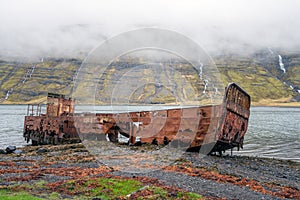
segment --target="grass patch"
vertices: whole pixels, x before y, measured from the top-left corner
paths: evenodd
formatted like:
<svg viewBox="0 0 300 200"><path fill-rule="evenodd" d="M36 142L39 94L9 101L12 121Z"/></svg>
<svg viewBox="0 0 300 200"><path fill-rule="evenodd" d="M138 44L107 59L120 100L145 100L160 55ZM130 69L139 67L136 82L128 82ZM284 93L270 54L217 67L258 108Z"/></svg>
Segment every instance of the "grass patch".
<svg viewBox="0 0 300 200"><path fill-rule="evenodd" d="M96 178L98 179L88 180L75 180L67 182L61 186L60 187L61 189L65 188L65 193L66 193L73 196L74 195L79 195L83 197L97 197L103 199L114 199L121 196L125 196L139 189L143 186L140 182L133 180L120 179L108 178Z"/></svg>
<svg viewBox="0 0 300 200"><path fill-rule="evenodd" d="M61 198L60 194L56 192L52 192L49 196L49 199L52 200L61 199Z"/></svg>
<svg viewBox="0 0 300 200"><path fill-rule="evenodd" d="M179 200L183 199L188 200L195 200L204 199L201 195L194 193L190 192L176 191L171 189L167 189L159 187L154 186L148 188L143 191L140 191L140 195L142 196L137 198L143 200L141 199L155 200L159 199L163 200L174 199ZM129 199L131 198L130 196Z"/></svg>
<svg viewBox="0 0 300 200"><path fill-rule="evenodd" d="M203 199L202 195L190 192L186 192L173 188L153 186L148 186L136 180L113 178L93 178L95 179L77 180L72 180L62 183L48 183L42 180L31 185L24 184L4 189L0 189L0 200L13 199L25 199L23 200L32 199L49 199L51 200L67 198L80 199L88 199L95 198L111 200L112 199L156 199L199 199Z"/></svg>
<svg viewBox="0 0 300 200"><path fill-rule="evenodd" d="M26 192L18 192L12 191L5 189L0 189L0 199L3 200L37 200L42 199L37 197L36 197Z"/></svg>
<svg viewBox="0 0 300 200"><path fill-rule="evenodd" d="M46 188L46 184L49 183L43 180L40 181L36 182L33 187L35 188L39 188L42 189Z"/></svg>
<svg viewBox="0 0 300 200"><path fill-rule="evenodd" d="M161 197L167 198L168 194L168 192L162 188L156 187L154 187L153 190L154 194L157 194Z"/></svg>

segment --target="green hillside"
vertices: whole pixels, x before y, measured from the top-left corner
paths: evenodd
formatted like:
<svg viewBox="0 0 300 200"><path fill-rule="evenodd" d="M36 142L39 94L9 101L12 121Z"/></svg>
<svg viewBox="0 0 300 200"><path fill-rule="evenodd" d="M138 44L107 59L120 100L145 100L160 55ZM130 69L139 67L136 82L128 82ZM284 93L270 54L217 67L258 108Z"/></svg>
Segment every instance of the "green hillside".
<svg viewBox="0 0 300 200"><path fill-rule="evenodd" d="M67 95L71 95L71 92L73 77L74 74L79 67L81 62L70 60L65 61L61 60L50 60L45 62L35 63L8 63L4 61L0 62L0 98L3 103L26 103L32 101L38 101L44 99L48 92L65 94ZM7 99L7 93L11 91L9 95Z"/></svg>
<svg viewBox="0 0 300 200"><path fill-rule="evenodd" d="M246 90L251 96L254 105L265 105L277 103L283 103L300 102L300 54L291 52L287 53L280 53L286 69L286 74L281 70L278 61L278 54L272 55L262 51L248 57L244 57L235 55L219 56L213 58L220 73L224 85L230 82L236 82ZM25 62L14 62L0 61L0 103L4 104L25 103L36 103L45 102L45 97L48 92L64 94L70 96L72 95L73 87L73 81L81 64L81 60L71 59L46 59L42 62L31 63ZM150 68L146 68L141 72L145 74L145 81L150 83L137 88L134 94L132 94L132 101L136 103L170 103L185 98L199 100L204 89L205 85L198 75L198 71L190 67L183 63L175 64L174 71L154 71ZM137 67L130 61L126 62L116 62L100 77L96 80L99 84L99 90L97 94L101 100L97 103L109 103L111 99L112 91L122 75L131 72L130 76L134 78L135 72L131 70ZM154 84L159 79L158 75L168 80L161 85L167 85L170 87L164 87ZM78 89L76 95L84 97L87 90L83 87ZM197 95L190 95L196 87ZM184 85L184 89L180 90L178 85ZM97 72L88 72L90 76Z"/></svg>
<svg viewBox="0 0 300 200"><path fill-rule="evenodd" d="M215 59L216 64L221 73L224 82L236 82L250 94L253 102L258 102L264 100L270 101L274 100L278 100L280 102L287 102L296 101L292 98L297 95L290 87L284 84L282 80L271 74L262 64L257 62L253 59L236 57L232 58L229 57L225 59ZM298 88L300 86L297 82L296 77L289 76L289 77L293 83L298 84ZM300 65L296 68L300 69Z"/></svg>

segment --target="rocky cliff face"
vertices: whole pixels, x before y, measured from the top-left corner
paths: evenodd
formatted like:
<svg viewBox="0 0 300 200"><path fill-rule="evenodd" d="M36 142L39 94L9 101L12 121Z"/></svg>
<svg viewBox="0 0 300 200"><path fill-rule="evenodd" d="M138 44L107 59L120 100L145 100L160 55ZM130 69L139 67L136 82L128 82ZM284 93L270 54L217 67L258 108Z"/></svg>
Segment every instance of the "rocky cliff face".
<svg viewBox="0 0 300 200"><path fill-rule="evenodd" d="M268 104L268 102L277 102L281 103L294 102L300 102L300 52L286 52L267 48L248 56L230 55L214 56L214 60L222 77L224 84L231 82L236 82L246 90L252 96L252 101L258 104ZM68 95L72 95L73 82L75 78L82 61L74 59L43 59L38 62L33 63L27 62L22 62L0 61L0 103L14 103L43 102L45 97L48 92L59 93ZM104 76L100 78L100 82L106 83L101 86L104 92L107 83L116 81L114 73L123 73L119 70L128 70L129 65L125 68L116 66L116 68L107 72ZM183 72L181 76L190 77L192 83L197 87L205 87L205 84L196 84L193 74L199 75L196 70ZM154 95L145 88L140 89L145 92L144 96L148 94ZM173 78L170 83L173 81L176 87L176 80ZM160 103L164 99L157 99ZM177 77L176 73L170 76ZM158 89L153 86L154 90L159 91ZM204 88L198 88L200 92ZM151 85L147 88L151 90ZM185 93L183 96L189 95Z"/></svg>

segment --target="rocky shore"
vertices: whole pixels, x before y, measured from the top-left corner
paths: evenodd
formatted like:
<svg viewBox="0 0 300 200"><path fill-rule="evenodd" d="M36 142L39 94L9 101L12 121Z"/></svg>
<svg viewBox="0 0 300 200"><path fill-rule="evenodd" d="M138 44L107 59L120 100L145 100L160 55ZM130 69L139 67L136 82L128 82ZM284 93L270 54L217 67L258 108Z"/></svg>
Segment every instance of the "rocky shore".
<svg viewBox="0 0 300 200"><path fill-rule="evenodd" d="M0 195L26 194L36 198L55 199L134 199L142 198L147 199L269 199L280 199L285 198L300 199L300 163L273 159L237 156L209 156L201 157L196 153L186 153L172 163L155 170L149 170L144 173L131 173L120 171L116 168L102 164L92 155L88 152L83 144L71 144L69 145L25 147L6 154L0 154ZM120 187L122 182L126 189Z"/></svg>

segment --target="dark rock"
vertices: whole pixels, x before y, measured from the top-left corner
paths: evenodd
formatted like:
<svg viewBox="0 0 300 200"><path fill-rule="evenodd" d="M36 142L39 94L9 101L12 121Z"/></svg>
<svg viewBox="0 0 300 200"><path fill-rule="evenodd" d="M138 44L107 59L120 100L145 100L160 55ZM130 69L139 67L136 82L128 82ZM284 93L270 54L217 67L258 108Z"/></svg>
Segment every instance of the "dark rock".
<svg viewBox="0 0 300 200"><path fill-rule="evenodd" d="M44 153L49 151L45 148L40 148L35 152L38 153Z"/></svg>
<svg viewBox="0 0 300 200"><path fill-rule="evenodd" d="M142 145L141 141L139 141L135 143L135 146L142 146Z"/></svg>
<svg viewBox="0 0 300 200"><path fill-rule="evenodd" d="M177 193L176 192L172 192L168 195L170 195L170 197L177 197Z"/></svg>
<svg viewBox="0 0 300 200"><path fill-rule="evenodd" d="M13 153L16 149L16 146L8 146L6 149L6 151L9 155L9 153Z"/></svg>
<svg viewBox="0 0 300 200"><path fill-rule="evenodd" d="M232 162L228 160L227 161L226 159L225 164L229 165L233 163Z"/></svg>
<svg viewBox="0 0 300 200"><path fill-rule="evenodd" d="M6 151L2 149L0 149L0 154L6 154Z"/></svg>
<svg viewBox="0 0 300 200"><path fill-rule="evenodd" d="M165 135L164 139L163 143L164 141L164 145L168 145L170 141Z"/></svg>
<svg viewBox="0 0 300 200"><path fill-rule="evenodd" d="M156 138L153 139L151 144L156 145L158 145L158 142Z"/></svg>

